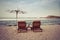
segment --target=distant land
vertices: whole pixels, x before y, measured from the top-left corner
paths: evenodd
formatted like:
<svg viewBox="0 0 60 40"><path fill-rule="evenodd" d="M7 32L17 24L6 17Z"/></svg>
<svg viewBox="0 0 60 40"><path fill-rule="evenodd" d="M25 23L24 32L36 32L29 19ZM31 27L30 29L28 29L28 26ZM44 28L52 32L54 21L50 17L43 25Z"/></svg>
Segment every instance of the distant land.
<svg viewBox="0 0 60 40"><path fill-rule="evenodd" d="M45 18L60 18L60 16L56 16L50 15Z"/></svg>

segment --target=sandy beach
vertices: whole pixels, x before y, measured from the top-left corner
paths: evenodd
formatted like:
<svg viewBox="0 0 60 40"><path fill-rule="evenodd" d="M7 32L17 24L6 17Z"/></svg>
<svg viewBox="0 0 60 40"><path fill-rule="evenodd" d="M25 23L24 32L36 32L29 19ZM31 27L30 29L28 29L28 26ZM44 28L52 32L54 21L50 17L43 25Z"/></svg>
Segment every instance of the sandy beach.
<svg viewBox="0 0 60 40"><path fill-rule="evenodd" d="M17 32L17 28L13 26L9 27L10 26L7 26L3 27L5 26L1 27L0 25L0 40L60 40L60 25L41 25L41 27L43 30L43 32L34 32L30 30L29 30L25 33L19 33Z"/></svg>

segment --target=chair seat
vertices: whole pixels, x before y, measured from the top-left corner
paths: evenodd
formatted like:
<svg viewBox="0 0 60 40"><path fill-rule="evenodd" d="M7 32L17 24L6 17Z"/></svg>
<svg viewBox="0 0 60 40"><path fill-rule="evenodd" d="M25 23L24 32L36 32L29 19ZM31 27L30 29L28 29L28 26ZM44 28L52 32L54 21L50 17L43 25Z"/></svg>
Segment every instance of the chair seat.
<svg viewBox="0 0 60 40"><path fill-rule="evenodd" d="M42 32L42 30L40 26L41 24L41 22L37 20L38 21L33 21L33 24L31 29L35 32Z"/></svg>
<svg viewBox="0 0 60 40"><path fill-rule="evenodd" d="M36 32L42 32L42 29L40 28L34 28L33 31Z"/></svg>
<svg viewBox="0 0 60 40"><path fill-rule="evenodd" d="M18 31L22 32L26 32L27 30L26 26L26 22L24 21L19 21L18 24Z"/></svg>

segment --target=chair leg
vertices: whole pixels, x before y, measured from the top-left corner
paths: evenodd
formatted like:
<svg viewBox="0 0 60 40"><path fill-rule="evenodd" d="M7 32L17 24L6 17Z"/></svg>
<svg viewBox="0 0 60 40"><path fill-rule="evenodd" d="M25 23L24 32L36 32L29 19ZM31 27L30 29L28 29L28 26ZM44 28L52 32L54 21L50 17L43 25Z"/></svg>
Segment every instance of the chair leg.
<svg viewBox="0 0 60 40"><path fill-rule="evenodd" d="M18 29L17 32L20 33L20 29Z"/></svg>

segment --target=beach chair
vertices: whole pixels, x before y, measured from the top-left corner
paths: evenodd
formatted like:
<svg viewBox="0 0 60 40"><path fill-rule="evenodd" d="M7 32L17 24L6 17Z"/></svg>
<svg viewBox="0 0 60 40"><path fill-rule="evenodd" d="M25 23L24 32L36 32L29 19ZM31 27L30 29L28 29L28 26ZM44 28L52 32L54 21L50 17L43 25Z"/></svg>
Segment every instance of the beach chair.
<svg viewBox="0 0 60 40"><path fill-rule="evenodd" d="M27 32L26 23L25 21L19 21L18 24L18 32Z"/></svg>
<svg viewBox="0 0 60 40"><path fill-rule="evenodd" d="M31 29L35 32L42 32L42 28L39 26L41 26L41 22L37 20L38 21L33 21L32 28Z"/></svg>

